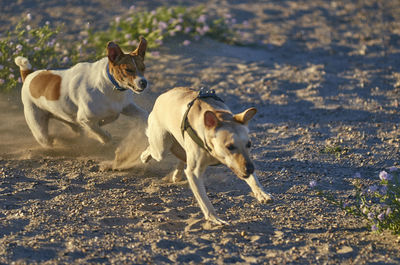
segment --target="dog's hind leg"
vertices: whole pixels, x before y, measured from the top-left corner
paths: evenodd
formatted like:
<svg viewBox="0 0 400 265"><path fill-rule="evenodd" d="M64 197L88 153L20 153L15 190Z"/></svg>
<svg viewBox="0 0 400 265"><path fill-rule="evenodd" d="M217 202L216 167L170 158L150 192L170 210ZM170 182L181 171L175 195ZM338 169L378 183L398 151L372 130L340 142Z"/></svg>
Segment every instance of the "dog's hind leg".
<svg viewBox="0 0 400 265"><path fill-rule="evenodd" d="M148 120L148 127L146 131L146 134L148 138L149 145L145 151L141 155L141 162L145 163L149 162L151 158L155 159L158 162L162 160L164 156L166 151L169 150L173 142L173 137L164 129L160 126L158 122L151 113Z"/></svg>
<svg viewBox="0 0 400 265"><path fill-rule="evenodd" d="M24 112L26 121L34 137L41 146L46 147L51 147L53 140L48 134L48 126L50 115L49 113L38 108L29 102L24 102Z"/></svg>

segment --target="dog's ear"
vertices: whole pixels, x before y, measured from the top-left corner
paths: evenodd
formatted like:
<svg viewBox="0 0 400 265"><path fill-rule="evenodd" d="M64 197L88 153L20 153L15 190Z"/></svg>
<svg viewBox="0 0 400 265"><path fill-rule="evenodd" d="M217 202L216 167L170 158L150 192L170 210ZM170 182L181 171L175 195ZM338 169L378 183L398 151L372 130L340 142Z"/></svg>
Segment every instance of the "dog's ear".
<svg viewBox="0 0 400 265"><path fill-rule="evenodd" d="M123 53L123 52L119 46L116 43L112 42L108 42L107 47L107 55L109 59L112 63L115 63L118 59Z"/></svg>
<svg viewBox="0 0 400 265"><path fill-rule="evenodd" d="M219 123L219 121L217 117L214 112L210 111L206 111L204 114L204 123L207 129L208 128L215 128Z"/></svg>
<svg viewBox="0 0 400 265"><path fill-rule="evenodd" d="M131 54L136 54L140 56L144 59L147 47L147 43L146 39L142 36L140 36L140 41L137 48L136 47L136 51L135 49Z"/></svg>
<svg viewBox="0 0 400 265"><path fill-rule="evenodd" d="M237 114L234 115L234 120L242 124L247 125L247 124L254 116L257 112L257 109L253 107L246 110L241 113Z"/></svg>

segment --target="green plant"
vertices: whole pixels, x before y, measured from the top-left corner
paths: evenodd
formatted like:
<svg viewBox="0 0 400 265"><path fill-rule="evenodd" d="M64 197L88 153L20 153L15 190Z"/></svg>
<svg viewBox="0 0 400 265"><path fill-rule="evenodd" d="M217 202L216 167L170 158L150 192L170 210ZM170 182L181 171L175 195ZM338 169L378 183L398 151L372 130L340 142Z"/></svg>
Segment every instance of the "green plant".
<svg viewBox="0 0 400 265"><path fill-rule="evenodd" d="M36 68L46 68L59 67L71 63L68 57L71 54L65 53L59 48L60 46L57 37L60 29L58 28L53 29L50 25L50 23L46 23L44 26L33 28L29 25L29 19L23 19L15 27L15 28L9 31L6 36L0 39L0 90L5 91L10 91L17 86L18 82L20 82L19 75L19 69L14 62L14 58L18 56L23 56L28 58L32 66ZM31 16L28 13L28 18Z"/></svg>
<svg viewBox="0 0 400 265"><path fill-rule="evenodd" d="M361 181L360 174L357 174L353 181L354 191L354 196L350 199L346 201L337 198L330 192L319 189L316 181L310 182L310 186L317 190L317 194L323 197L332 204L337 206L348 213L362 218L368 221L371 230L375 231L390 230L396 234L400 234L400 183L399 170L395 167L391 167L388 174L385 170L379 173L379 183L368 186L364 185Z"/></svg>
<svg viewBox="0 0 400 265"><path fill-rule="evenodd" d="M339 158L342 155L347 154L348 150L348 148L340 146L341 145L326 145L322 150L321 148L320 153L328 154L332 154Z"/></svg>
<svg viewBox="0 0 400 265"><path fill-rule="evenodd" d="M139 36L144 36L148 43L149 49L161 46L165 39L179 35L186 38L181 45L189 45L191 41L189 39L197 40L206 35L224 42L231 43L236 43L235 38L235 33L233 29L233 24L228 24L226 19L220 18L213 18L207 15L204 7L200 6L188 8L180 6L170 7L160 7L152 11L141 10L140 12L134 12L125 18L117 17L110 24L109 28L104 31L99 31L89 30L89 43L94 46L98 54L103 54L105 43L111 40L117 41L123 48L130 49L136 45Z"/></svg>

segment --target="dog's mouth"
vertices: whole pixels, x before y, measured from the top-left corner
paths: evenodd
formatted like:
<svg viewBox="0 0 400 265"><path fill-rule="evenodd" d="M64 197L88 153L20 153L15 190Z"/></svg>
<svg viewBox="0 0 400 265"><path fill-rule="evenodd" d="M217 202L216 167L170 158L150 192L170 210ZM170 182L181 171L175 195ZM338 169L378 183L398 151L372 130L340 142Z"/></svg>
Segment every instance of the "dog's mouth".
<svg viewBox="0 0 400 265"><path fill-rule="evenodd" d="M148 86L148 84L147 80L143 77L141 78L139 78L135 79L133 84L128 84L129 89L130 89L134 92L138 94L139 94L145 90Z"/></svg>

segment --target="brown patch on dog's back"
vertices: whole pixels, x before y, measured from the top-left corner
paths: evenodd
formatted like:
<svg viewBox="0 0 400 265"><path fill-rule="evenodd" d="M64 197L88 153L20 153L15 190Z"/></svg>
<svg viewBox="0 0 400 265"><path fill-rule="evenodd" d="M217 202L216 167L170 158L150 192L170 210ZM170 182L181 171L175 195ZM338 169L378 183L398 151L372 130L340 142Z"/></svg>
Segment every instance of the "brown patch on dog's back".
<svg viewBox="0 0 400 265"><path fill-rule="evenodd" d="M39 98L39 97L43 96L48 100L58 100L60 96L61 82L61 77L52 73L49 71L43 71L34 77L31 81L29 86L31 95L35 98Z"/></svg>

